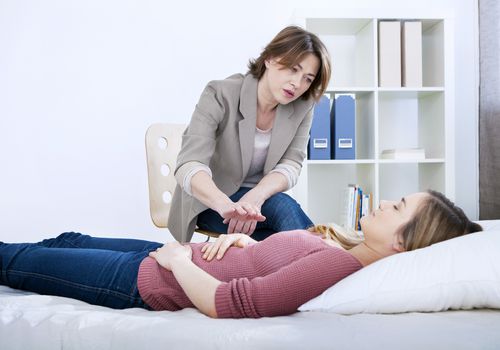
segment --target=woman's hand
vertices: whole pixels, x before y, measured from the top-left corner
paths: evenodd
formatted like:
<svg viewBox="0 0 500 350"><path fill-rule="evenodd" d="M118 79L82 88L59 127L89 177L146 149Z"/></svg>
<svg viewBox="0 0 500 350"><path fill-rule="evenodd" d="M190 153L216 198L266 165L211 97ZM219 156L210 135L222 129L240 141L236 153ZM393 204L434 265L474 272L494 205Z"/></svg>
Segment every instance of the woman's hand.
<svg viewBox="0 0 500 350"><path fill-rule="evenodd" d="M202 258L210 262L215 256L218 260L222 259L222 258L229 247L233 246L242 248L248 246L249 244L256 243L257 241L244 234L239 233L237 234L222 234L217 238L215 242L206 244L202 247L201 252L203 253Z"/></svg>
<svg viewBox="0 0 500 350"><path fill-rule="evenodd" d="M149 256L155 259L161 266L170 271L172 271L172 261L179 259L183 259L192 260L192 248L188 245L182 245L176 241L165 244L156 250L149 253Z"/></svg>

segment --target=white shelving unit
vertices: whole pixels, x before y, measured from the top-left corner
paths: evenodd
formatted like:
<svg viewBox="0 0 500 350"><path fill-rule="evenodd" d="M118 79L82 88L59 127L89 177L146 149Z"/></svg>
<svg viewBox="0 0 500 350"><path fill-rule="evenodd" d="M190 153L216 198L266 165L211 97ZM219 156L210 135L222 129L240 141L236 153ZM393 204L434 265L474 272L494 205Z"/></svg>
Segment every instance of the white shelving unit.
<svg viewBox="0 0 500 350"><path fill-rule="evenodd" d="M454 100L452 24L450 18L415 18L402 15L386 17L368 17L361 18L330 16L324 11L310 11L306 13L299 12L295 19L295 23L317 34L326 45L332 57L333 72L327 93L333 100L335 93L350 93L356 96L356 160L306 160L300 178L292 193L314 222L341 222L342 195L348 184L355 183L360 185L365 192L371 192L374 197L374 206L378 205L380 199L398 199L407 194L431 188L445 193L449 198L454 199L454 131L453 110ZM423 87L417 88L396 87L392 88L378 88L378 21L385 19L419 19L422 23ZM423 147L426 153L426 160L395 160L379 159L383 149Z"/></svg>

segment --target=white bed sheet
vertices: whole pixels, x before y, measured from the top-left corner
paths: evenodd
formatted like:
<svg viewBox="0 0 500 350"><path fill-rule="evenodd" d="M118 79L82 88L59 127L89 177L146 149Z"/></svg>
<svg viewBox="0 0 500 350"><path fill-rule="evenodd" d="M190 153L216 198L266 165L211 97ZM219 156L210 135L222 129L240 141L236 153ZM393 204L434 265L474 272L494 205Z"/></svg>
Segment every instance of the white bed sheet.
<svg viewBox="0 0 500 350"><path fill-rule="evenodd" d="M141 309L115 310L91 305L68 298L38 295L0 286L0 350L29 349L156 349L161 343L160 349L332 349L378 349L424 349L500 349L500 310L451 311L435 313L410 313L391 315L377 315L363 314L348 316L317 312L305 312L283 317L255 319L210 319L192 308L176 312L154 312Z"/></svg>
<svg viewBox="0 0 500 350"><path fill-rule="evenodd" d="M362 314L347 316L318 312L304 312L284 317L233 320L229 319L210 319L192 308L176 312L154 312L141 309L116 310L90 305L73 299L35 294L0 286L0 350L31 349L157 349L301 349L404 349L500 349L500 310L485 310L453 311L433 313L409 313L390 315L378 315ZM485 229L500 228L500 220L482 222Z"/></svg>

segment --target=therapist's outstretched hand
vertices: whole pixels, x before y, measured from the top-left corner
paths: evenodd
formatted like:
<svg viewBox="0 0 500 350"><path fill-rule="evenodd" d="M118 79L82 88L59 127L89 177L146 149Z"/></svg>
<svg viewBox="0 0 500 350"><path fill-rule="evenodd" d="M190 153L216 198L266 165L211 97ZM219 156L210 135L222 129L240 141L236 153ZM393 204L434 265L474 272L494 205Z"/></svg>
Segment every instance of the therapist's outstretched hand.
<svg viewBox="0 0 500 350"><path fill-rule="evenodd" d="M217 210L224 219L223 224L229 224L227 233L241 232L250 235L254 230L257 222L265 221L267 219L260 212L260 208L252 203L240 200L238 203L229 203L225 205Z"/></svg>
<svg viewBox="0 0 500 350"><path fill-rule="evenodd" d="M223 222L224 224L228 224L227 234L238 233L243 233L249 235L253 233L256 227L257 222L265 221L266 217L261 214L260 210L260 206L244 200L244 197L236 204L239 204L247 211L248 215L246 218L241 218L235 217L229 218L225 218Z"/></svg>
<svg viewBox="0 0 500 350"><path fill-rule="evenodd" d="M261 213L261 208L264 201L261 194L256 188L253 189L244 194L237 203L247 210L250 215L247 219L233 218L226 219L222 222L225 224L228 224L227 234L238 233L243 233L249 235L253 234L256 228L257 223L263 221L266 219Z"/></svg>
<svg viewBox="0 0 500 350"><path fill-rule="evenodd" d="M227 232L228 234L237 233L242 233L247 235L251 235L254 231L256 227L257 221L255 220L245 220L247 221L235 219L234 218L232 219L224 220L224 223L228 223L228 228Z"/></svg>

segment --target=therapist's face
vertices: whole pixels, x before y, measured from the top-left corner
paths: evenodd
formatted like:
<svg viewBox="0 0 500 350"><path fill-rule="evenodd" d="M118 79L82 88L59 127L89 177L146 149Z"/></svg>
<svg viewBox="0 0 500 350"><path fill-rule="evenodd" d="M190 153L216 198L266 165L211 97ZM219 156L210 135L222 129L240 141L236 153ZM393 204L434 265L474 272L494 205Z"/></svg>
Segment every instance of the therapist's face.
<svg viewBox="0 0 500 350"><path fill-rule="evenodd" d="M309 88L317 75L320 65L319 59L314 54L307 54L304 59L292 67L287 67L279 63L279 59L272 58L266 61L266 72L263 77L267 86L267 90L270 94L270 98L274 99L274 101L280 104L287 104L301 97Z"/></svg>

